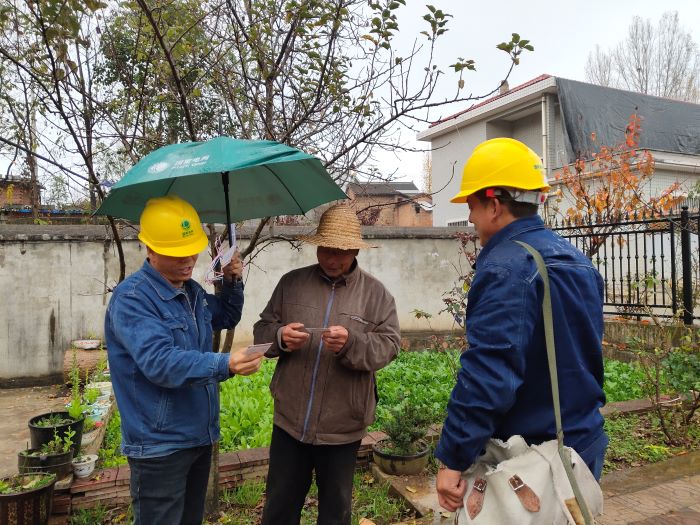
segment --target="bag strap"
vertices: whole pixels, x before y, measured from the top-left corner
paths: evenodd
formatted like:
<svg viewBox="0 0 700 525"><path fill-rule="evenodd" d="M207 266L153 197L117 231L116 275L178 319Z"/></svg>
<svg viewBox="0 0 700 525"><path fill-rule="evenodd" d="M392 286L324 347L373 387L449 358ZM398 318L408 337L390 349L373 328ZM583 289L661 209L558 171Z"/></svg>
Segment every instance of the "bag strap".
<svg viewBox="0 0 700 525"><path fill-rule="evenodd" d="M561 420L561 413L559 397L558 377L557 373L554 332L552 316L552 308L550 288L547 268L541 254L529 244L521 241L514 241L524 248L533 256L544 285L544 294L542 306L548 365L550 376L556 428L556 432L559 454L576 499L583 515L586 525L592 525L593 521L572 470L570 454L564 447L563 441L564 437Z"/></svg>

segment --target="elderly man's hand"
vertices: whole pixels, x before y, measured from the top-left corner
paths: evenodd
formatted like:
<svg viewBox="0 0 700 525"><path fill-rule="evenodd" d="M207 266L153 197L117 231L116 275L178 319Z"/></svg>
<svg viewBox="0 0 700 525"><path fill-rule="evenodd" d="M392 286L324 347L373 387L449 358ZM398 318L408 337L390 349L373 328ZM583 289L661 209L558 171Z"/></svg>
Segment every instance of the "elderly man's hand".
<svg viewBox="0 0 700 525"><path fill-rule="evenodd" d="M347 341L349 334L347 329L342 326L336 325L334 326L330 326L327 331L323 332L322 339L324 343L324 348L332 351L337 354L343 347Z"/></svg>
<svg viewBox="0 0 700 525"><path fill-rule="evenodd" d="M436 482L436 487L438 495L438 501L441 506L451 512L457 511L463 504L463 499L467 489L466 481L462 479L460 471L443 468L438 471Z"/></svg>
<svg viewBox="0 0 700 525"><path fill-rule="evenodd" d="M263 356L259 354L249 354L246 352L246 348L241 348L234 351L229 354L229 371L233 374L247 376L245 375L250 375L258 371L262 362Z"/></svg>
<svg viewBox="0 0 700 525"><path fill-rule="evenodd" d="M294 322L286 325L282 328L281 338L283 343L287 350L293 351L301 349L306 343L310 336L308 332L303 331L304 325L303 323Z"/></svg>
<svg viewBox="0 0 700 525"><path fill-rule="evenodd" d="M226 282L230 282L238 280L242 278L243 267L243 263L240 257L240 253L237 249L231 260L227 265L222 268L223 275Z"/></svg>

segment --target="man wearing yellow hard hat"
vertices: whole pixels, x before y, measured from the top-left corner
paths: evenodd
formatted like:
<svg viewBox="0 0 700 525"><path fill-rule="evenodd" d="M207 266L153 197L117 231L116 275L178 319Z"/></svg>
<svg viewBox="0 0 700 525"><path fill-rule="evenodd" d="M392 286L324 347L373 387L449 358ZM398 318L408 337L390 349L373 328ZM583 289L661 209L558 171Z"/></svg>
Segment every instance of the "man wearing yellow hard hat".
<svg viewBox="0 0 700 525"><path fill-rule="evenodd" d="M544 286L533 256L517 241L527 243L542 254L549 275L562 423L566 445L576 450L596 477L600 477L608 440L599 410L604 404L602 346L603 314L603 284L601 276L586 257L569 242L546 228L538 213L538 206L544 202L549 187L539 156L524 144L511 138L495 138L477 145L464 167L461 188L451 202L469 206L469 221L473 223L482 247L475 264L475 272L468 294L465 324L468 349L461 356L461 369L447 408L448 413L435 454L442 465L437 477L437 488L440 504L451 512L461 508L467 488L460 474L473 464L490 438L505 440L514 435L521 435L529 445L555 439L555 422L545 340L542 307Z"/></svg>
<svg viewBox="0 0 700 525"><path fill-rule="evenodd" d="M115 288L106 313L105 330L109 362L115 397L121 413L122 449L129 462L132 505L136 524L193 524L202 522L212 446L219 438L219 383L235 375L249 375L259 370L262 356L248 353L243 349L229 353L212 353L212 334L214 329L232 328L240 321L243 304L242 264L237 254L223 269L223 286L219 296L208 294L191 276L199 254L207 247L208 242L197 213L189 203L175 195L150 199L141 215L139 239L146 245L147 257L140 270L132 274Z"/></svg>

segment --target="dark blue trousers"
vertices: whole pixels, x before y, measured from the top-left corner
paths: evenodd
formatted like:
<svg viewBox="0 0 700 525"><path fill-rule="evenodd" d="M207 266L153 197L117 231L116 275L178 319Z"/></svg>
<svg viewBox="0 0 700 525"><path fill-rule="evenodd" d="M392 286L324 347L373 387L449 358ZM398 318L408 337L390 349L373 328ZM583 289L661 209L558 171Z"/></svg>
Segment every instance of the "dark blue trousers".
<svg viewBox="0 0 700 525"><path fill-rule="evenodd" d="M130 477L130 487L135 525L200 525L203 519L208 478L210 469L212 445L181 450L163 457L149 458L128 458L131 472Z"/></svg>
<svg viewBox="0 0 700 525"><path fill-rule="evenodd" d="M584 450L578 453L583 460L584 460L594 476L596 480L600 480L604 463L605 453L609 442L609 438L605 432L602 432L600 436L590 445Z"/></svg>

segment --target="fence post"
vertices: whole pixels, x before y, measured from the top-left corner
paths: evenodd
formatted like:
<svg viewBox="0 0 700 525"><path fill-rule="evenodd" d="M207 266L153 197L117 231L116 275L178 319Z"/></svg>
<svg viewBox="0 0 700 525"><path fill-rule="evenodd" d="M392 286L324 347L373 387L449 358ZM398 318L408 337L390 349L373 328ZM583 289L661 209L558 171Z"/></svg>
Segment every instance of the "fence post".
<svg viewBox="0 0 700 525"><path fill-rule="evenodd" d="M693 321L692 274L690 231L688 206L683 206L681 213L681 247L683 290L683 320L685 325L692 325Z"/></svg>

